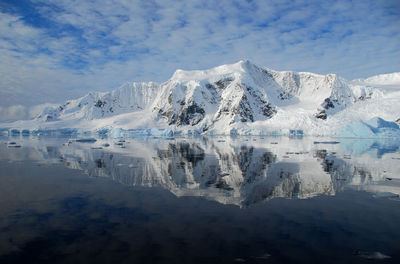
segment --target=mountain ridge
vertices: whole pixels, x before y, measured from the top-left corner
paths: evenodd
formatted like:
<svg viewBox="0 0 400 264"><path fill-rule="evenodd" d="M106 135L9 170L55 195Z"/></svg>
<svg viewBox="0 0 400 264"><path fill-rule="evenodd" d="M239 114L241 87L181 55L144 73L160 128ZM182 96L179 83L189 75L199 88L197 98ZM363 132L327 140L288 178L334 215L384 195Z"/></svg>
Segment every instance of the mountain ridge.
<svg viewBox="0 0 400 264"><path fill-rule="evenodd" d="M389 79L391 84L398 82L400 88L400 73L373 76L369 78L350 81L333 74L324 75L306 72L277 71L256 65L247 60L242 60L236 63L218 66L207 70L196 70L190 71L176 70L170 79L160 84L152 82L142 83L127 83L110 92L92 92L80 98L68 101L57 107L48 107L32 122L39 126L51 126L78 127L85 123L96 124L94 129L101 129L105 127L120 127L124 129L151 128L160 128L200 133L223 134L240 134L278 131L286 133L291 129L304 130L309 134L327 134L332 128L331 120L335 120L337 126L347 125L336 118L337 117L359 114L352 121L365 120L375 117L364 111L363 106L371 107L380 100L387 97L388 93L372 85L371 82L387 84ZM378 115L391 121L398 119L389 112L389 102L382 114ZM392 101L399 96L396 88L389 96Z"/></svg>

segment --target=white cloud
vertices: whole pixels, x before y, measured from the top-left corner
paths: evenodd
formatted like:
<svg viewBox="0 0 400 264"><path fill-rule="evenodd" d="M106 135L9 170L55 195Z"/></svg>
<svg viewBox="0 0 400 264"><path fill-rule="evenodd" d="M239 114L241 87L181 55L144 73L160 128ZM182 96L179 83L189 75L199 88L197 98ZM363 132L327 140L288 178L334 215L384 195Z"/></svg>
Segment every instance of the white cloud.
<svg viewBox="0 0 400 264"><path fill-rule="evenodd" d="M0 120L11 120L26 119L28 116L26 107L21 105L12 105L14 106L6 107L0 107Z"/></svg>
<svg viewBox="0 0 400 264"><path fill-rule="evenodd" d="M175 69L203 69L226 63L230 63L246 58L269 68L324 73L333 72L348 78L365 77L376 74L400 70L400 54L399 9L393 1L310 1L174 1L170 0L128 1L122 0L100 1L34 0L33 4L39 14L47 19L42 26L27 23L22 14L0 13L0 104L3 108L17 104L29 106L47 102L58 102L85 94L89 90L105 90L114 88L128 80L147 80L164 81L171 76Z"/></svg>

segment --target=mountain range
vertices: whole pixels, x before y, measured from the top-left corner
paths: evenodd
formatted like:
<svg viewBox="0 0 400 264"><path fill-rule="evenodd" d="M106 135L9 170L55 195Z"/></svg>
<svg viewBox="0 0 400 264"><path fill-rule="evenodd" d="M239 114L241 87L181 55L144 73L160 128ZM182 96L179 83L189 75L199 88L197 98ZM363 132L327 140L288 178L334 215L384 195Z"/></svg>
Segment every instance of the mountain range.
<svg viewBox="0 0 400 264"><path fill-rule="evenodd" d="M144 83L127 83L110 92L92 92L80 98L68 101L56 107L47 107L33 120L2 124L3 129L52 130L67 128L82 131L101 131L109 134L116 130L138 130L149 131L155 128L168 134L223 134L227 135L238 134L294 134L340 136L341 131L350 131L343 128L357 122L363 122L376 117L392 122L399 122L400 114L400 73L386 74L350 81L333 74L323 75L305 72L277 71L255 65L249 61L242 60L234 64L220 66L207 70L188 71L177 70L169 80L161 84L152 82Z"/></svg>

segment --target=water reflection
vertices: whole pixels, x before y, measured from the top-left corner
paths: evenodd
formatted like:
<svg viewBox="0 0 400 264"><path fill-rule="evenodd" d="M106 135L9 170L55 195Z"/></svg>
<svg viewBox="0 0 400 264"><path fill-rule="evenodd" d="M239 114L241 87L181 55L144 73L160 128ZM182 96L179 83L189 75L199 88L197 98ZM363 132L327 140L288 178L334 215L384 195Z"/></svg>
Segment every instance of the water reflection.
<svg viewBox="0 0 400 264"><path fill-rule="evenodd" d="M366 140L344 140L339 144L308 139L272 138L224 138L158 139L153 138L141 139L129 139L117 141L107 140L99 140L93 144L76 142L65 144L66 139L39 139L19 138L17 143L23 146L18 149L7 148L7 142L1 146L0 158L14 161L35 160L40 163L61 163L70 168L82 170L92 177L107 177L128 186L163 187L177 196L200 196L226 204L232 204L244 207L278 197L303 199L321 195L334 195L345 188L361 189L374 192L380 197L387 193L393 198L400 194L399 141L378 142Z"/></svg>

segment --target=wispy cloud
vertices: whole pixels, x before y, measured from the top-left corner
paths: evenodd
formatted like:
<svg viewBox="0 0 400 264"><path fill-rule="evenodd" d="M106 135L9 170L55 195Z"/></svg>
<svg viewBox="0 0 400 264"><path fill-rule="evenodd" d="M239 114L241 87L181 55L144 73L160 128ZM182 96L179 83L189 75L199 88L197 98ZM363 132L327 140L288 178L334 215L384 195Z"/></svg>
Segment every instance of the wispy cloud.
<svg viewBox="0 0 400 264"><path fill-rule="evenodd" d="M28 116L28 112L26 107L22 105L12 105L14 106L6 107L1 107L0 105L0 115L2 118L2 120L14 120L23 119L27 117Z"/></svg>
<svg viewBox="0 0 400 264"><path fill-rule="evenodd" d="M135 1L115 0L111 1L29 0L12 2L8 0L0 4L0 104L3 108L18 104L28 106L46 102L61 102L67 98L81 96L89 90L109 90L128 80L147 80L166 81L176 69L202 69L247 58L258 64L279 70L290 70L326 73L334 72L347 78L365 77L376 74L400 70L400 32L398 28L400 21L400 4L396 0L378 1L356 1L344 0L334 1L244 1L235 0L183 1L163 0Z"/></svg>

